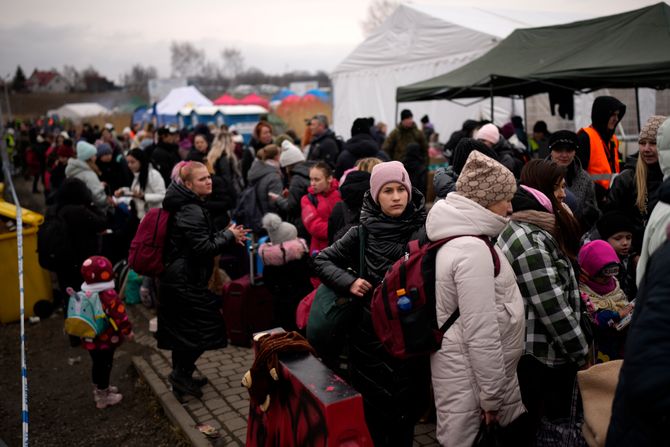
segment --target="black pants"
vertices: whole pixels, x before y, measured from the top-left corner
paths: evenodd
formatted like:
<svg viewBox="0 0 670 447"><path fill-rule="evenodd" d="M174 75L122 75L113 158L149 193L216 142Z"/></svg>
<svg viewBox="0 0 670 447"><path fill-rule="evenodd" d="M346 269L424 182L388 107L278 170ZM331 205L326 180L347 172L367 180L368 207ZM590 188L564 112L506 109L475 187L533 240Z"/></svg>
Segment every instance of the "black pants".
<svg viewBox="0 0 670 447"><path fill-rule="evenodd" d="M393 446L402 447L410 447L413 445L415 422L407 420L391 420L381 415L373 408L367 406L364 402L365 420L375 447Z"/></svg>
<svg viewBox="0 0 670 447"><path fill-rule="evenodd" d="M568 418L571 410L573 391L576 379L577 367L570 364L552 368L547 366L531 355L523 355L518 363L517 373L523 402L528 411L528 436L533 440L541 419L545 417L549 420Z"/></svg>
<svg viewBox="0 0 670 447"><path fill-rule="evenodd" d="M172 354L173 372L182 377L190 378L195 370L195 363L199 357L203 354L204 350L173 350Z"/></svg>
<svg viewBox="0 0 670 447"><path fill-rule="evenodd" d="M113 364L113 360L115 349L96 350L91 350L89 351L92 361L92 380L99 390L103 390L109 388L110 377Z"/></svg>

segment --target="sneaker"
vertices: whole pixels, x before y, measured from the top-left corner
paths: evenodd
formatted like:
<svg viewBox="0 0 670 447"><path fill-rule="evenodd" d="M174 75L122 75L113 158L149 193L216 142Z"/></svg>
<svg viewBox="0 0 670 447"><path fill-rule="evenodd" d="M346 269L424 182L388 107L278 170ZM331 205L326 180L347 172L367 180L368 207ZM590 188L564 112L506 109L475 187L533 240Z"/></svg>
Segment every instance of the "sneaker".
<svg viewBox="0 0 670 447"><path fill-rule="evenodd" d="M94 400L98 409L103 409L109 406L115 405L121 402L123 396L119 393L112 393L108 387L107 389L103 390L96 389L94 392Z"/></svg>
<svg viewBox="0 0 670 447"><path fill-rule="evenodd" d="M95 392L98 390L96 386L94 384L93 391L94 400L97 404L99 397L99 395ZM108 388L111 393L118 393L119 389L115 386L110 385Z"/></svg>

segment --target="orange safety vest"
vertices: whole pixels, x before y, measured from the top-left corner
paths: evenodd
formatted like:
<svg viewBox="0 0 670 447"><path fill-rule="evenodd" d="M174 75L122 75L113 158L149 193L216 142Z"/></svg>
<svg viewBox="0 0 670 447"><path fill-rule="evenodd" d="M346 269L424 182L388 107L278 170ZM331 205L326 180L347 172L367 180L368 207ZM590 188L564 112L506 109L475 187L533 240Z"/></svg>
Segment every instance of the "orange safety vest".
<svg viewBox="0 0 670 447"><path fill-rule="evenodd" d="M591 126L580 129L589 135L590 147L589 167L585 167L594 182L602 186L605 190L609 190L610 184L613 179L620 171L618 156L619 142L615 135L611 136L614 143L613 154L608 144L606 145L598 132ZM609 160L614 160L614 173L612 170L612 166Z"/></svg>

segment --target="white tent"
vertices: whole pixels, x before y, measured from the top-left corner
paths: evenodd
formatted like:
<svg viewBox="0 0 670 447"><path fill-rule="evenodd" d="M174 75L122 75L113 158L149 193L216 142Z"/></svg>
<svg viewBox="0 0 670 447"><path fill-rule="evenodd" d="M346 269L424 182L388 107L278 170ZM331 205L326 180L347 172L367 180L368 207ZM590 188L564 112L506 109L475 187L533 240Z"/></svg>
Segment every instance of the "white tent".
<svg viewBox="0 0 670 447"><path fill-rule="evenodd" d="M482 55L517 28L561 23L585 17L552 12L546 13L527 11L495 11L445 5L407 5L403 4L370 36L336 67L332 75L334 98L333 124L337 134L348 136L352 122L358 117L372 116L389 125L389 131L395 126L400 110L407 108L412 110L416 121L427 113L444 141L452 131L459 129L466 118L490 119L490 101L481 101L467 107L447 101L400 103L396 112L395 96L397 87L428 79L448 72ZM511 114L523 114L522 101L495 98L495 123L501 125L508 121Z"/></svg>
<svg viewBox="0 0 670 447"><path fill-rule="evenodd" d="M175 116L181 110L186 107L192 108L200 106L211 106L214 104L207 98L196 88L192 86L173 88L166 97L156 104L156 115L171 115Z"/></svg>
<svg viewBox="0 0 670 447"><path fill-rule="evenodd" d="M65 104L57 109L47 111L48 116L58 115L57 116L62 119L69 119L73 121L80 121L84 118L94 116L103 115L107 115L111 113L111 111L98 103L90 102L86 102L82 103L73 103Z"/></svg>

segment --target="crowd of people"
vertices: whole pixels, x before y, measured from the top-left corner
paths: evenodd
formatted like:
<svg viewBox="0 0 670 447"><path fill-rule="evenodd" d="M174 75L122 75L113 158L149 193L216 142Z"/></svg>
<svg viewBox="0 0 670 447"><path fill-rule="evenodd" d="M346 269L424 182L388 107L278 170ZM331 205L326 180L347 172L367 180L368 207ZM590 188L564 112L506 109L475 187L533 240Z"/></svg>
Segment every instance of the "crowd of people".
<svg viewBox="0 0 670 447"><path fill-rule="evenodd" d="M670 185L662 180L670 174L670 119L652 115L639 132L639 151L622 161L615 131L627 108L614 97L598 97L593 104L592 124L578 131L550 131L539 121L528 136L518 116L500 128L492 123L468 120L443 145L426 115L419 130L410 110L403 110L396 128L386 137L370 117L353 121L349 140L336 136L324 115L311 118L306 136L299 140L294 133L276 135L273 126L263 119L256 125L248 145L233 129L202 125L182 131L172 127L129 129L118 135L110 124L99 130L86 125L81 132L40 133L24 125L10 129L14 155L14 166L34 178L34 193L42 186L50 207L47 217L57 215L67 224L74 260L56 271L61 289L78 286L92 256L105 256L112 263L123 260L140 221L150 209L161 207L171 214L165 250L165 272L155 280L158 293L158 347L172 351L171 384L181 393L200 397L207 378L194 375L195 362L204 351L227 346L220 298L211 285L220 268L233 277L246 273L229 271L225 259L242 260L248 239L269 238L257 251L265 266L264 279L274 298L275 321L287 330L296 330L296 312L302 299L321 284L356 302L355 323L339 336L347 366L339 370L363 397L366 421L375 445L412 445L415 424L435 407L438 441L446 446L472 445L482 424L499 424L504 445L534 445L546 422L570 418L577 372L599 363L625 358L609 431L608 445L624 445L634 439L660 446L668 406L656 393L669 389L662 359L668 354L667 305L661 298L668 287L666 230L670 221ZM437 253L435 295L438 327L458 309L460 316L444 335L441 349L429 356L404 361L390 356L373 329L369 299L391 265L407 253L410 240L425 243L453 237ZM106 379L93 356L98 407L119 403L118 390L109 391L108 377L111 361L105 356ZM435 156L447 161L427 185L426 167ZM434 203L425 203L429 185L437 194Z"/></svg>

